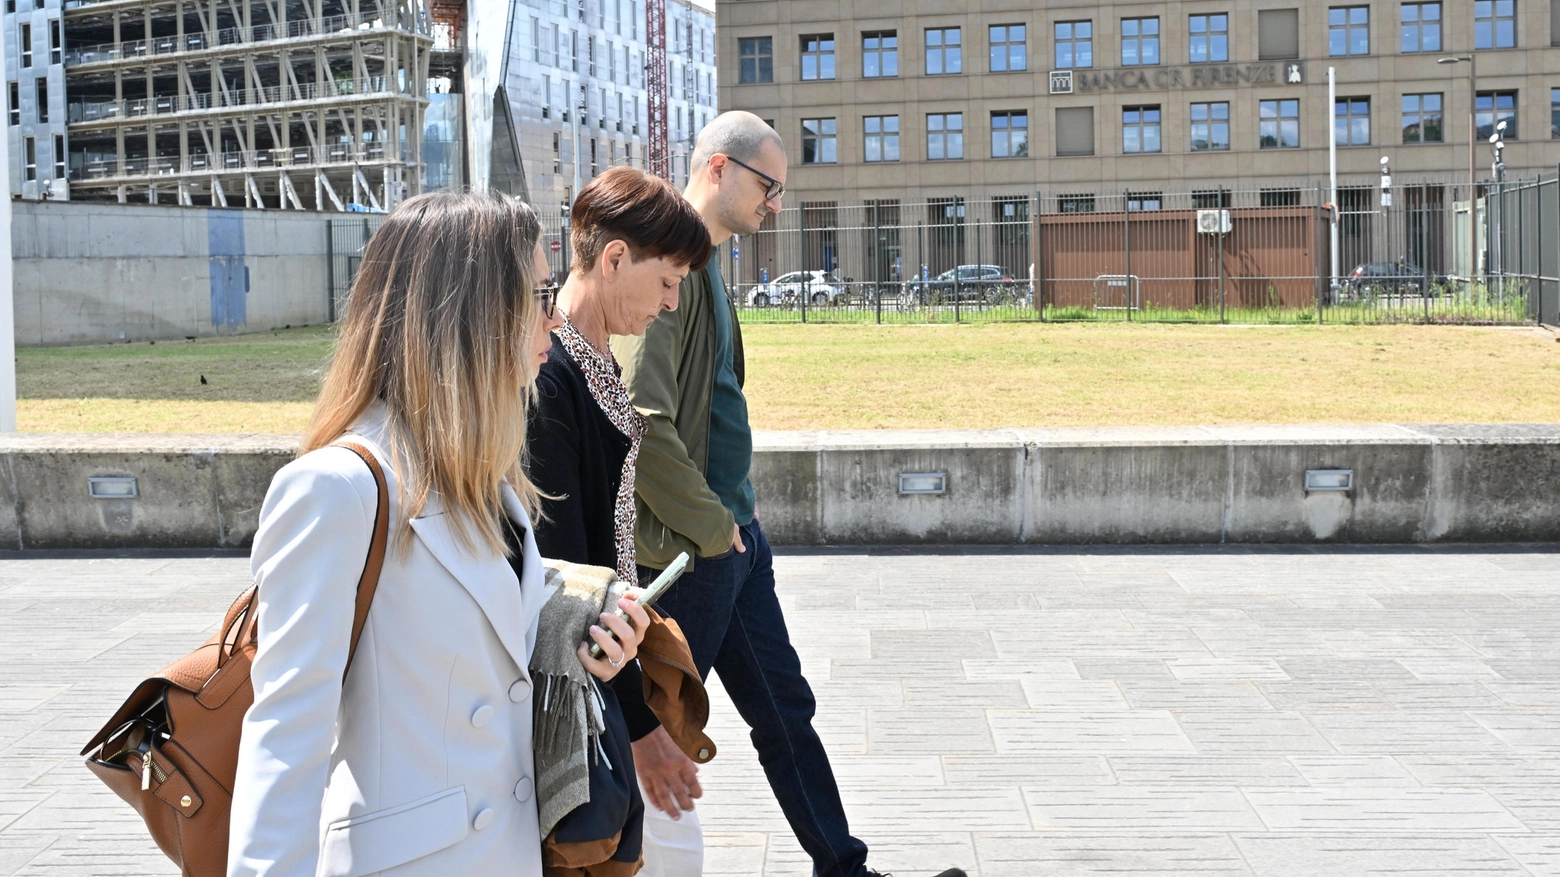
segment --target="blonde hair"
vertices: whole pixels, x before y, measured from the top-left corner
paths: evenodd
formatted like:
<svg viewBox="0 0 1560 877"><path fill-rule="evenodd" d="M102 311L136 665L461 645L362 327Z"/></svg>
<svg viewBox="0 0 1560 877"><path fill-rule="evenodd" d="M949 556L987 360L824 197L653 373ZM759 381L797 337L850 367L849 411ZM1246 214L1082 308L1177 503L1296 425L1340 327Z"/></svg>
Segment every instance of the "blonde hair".
<svg viewBox="0 0 1560 877"><path fill-rule="evenodd" d="M538 493L523 471L526 420L536 368L529 360L530 339L543 315L533 295L532 257L541 230L537 216L527 204L505 195L439 192L413 197L393 211L369 240L348 301L333 357L301 448L302 453L333 443L378 399L389 409L388 449L398 482L402 521L395 537L402 542L431 495L439 497L457 541L468 550L481 544L505 554L501 484L506 477L533 520L538 513Z"/></svg>

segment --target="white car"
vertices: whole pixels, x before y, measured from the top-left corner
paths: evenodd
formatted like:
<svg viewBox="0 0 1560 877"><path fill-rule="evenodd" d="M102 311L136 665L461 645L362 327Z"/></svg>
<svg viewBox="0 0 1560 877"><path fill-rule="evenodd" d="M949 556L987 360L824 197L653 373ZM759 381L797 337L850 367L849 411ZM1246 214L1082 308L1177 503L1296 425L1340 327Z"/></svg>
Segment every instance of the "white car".
<svg viewBox="0 0 1560 877"><path fill-rule="evenodd" d="M828 272L814 270L789 272L765 284L759 284L752 288L747 296L747 304L756 307L765 307L784 304L793 305L802 300L805 291L809 303L820 306L833 304L845 291L843 286L831 278Z"/></svg>

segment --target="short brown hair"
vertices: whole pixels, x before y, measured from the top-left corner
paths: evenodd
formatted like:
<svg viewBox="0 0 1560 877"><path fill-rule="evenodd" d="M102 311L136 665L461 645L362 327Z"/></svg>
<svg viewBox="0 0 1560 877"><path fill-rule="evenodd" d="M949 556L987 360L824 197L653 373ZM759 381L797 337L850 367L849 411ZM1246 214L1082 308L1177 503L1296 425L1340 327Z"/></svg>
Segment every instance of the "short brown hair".
<svg viewBox="0 0 1560 877"><path fill-rule="evenodd" d="M571 240L574 266L588 271L611 241L620 240L626 244L634 260L662 258L695 271L705 266L712 251L709 231L698 213L671 184L664 180L636 169L620 166L608 170L583 188L573 203L571 215Z"/></svg>

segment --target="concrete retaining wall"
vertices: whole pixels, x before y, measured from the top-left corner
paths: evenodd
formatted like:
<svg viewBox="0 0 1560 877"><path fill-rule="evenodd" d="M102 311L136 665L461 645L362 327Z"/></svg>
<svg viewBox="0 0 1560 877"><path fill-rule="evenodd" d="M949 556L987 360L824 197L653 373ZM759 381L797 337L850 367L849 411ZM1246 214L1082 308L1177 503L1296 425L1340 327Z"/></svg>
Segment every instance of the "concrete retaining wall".
<svg viewBox="0 0 1560 877"><path fill-rule="evenodd" d="M321 215L272 211L90 203L16 201L12 226L17 345L30 346L175 339L326 322L329 308L326 221Z"/></svg>
<svg viewBox="0 0 1560 877"><path fill-rule="evenodd" d="M768 433L756 435L754 479L762 521L779 544L1320 543L1560 541L1560 424L1551 425L1236 427L1157 429ZM257 436L20 436L0 439L0 548L247 546L271 475L293 457L294 438ZM1351 469L1355 483L1349 492L1305 491L1306 469ZM134 476L137 498L94 499L87 495L91 476ZM901 473L945 473L945 494L901 495Z"/></svg>

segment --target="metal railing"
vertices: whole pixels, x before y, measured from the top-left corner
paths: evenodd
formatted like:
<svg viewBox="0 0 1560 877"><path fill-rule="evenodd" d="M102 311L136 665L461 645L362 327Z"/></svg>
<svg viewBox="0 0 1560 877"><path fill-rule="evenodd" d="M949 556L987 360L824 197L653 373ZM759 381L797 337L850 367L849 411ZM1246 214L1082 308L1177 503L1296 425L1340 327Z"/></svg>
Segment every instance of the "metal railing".
<svg viewBox="0 0 1560 877"><path fill-rule="evenodd" d="M375 12L302 19L281 24L267 24L219 29L214 31L164 36L146 39L104 43L73 48L64 52L64 64L71 66L157 56L199 52L228 46L333 35L355 30L368 31L383 29L411 30L423 36L431 36L425 23L419 18L408 18L413 24L409 27L385 20L384 14Z"/></svg>
<svg viewBox="0 0 1560 877"><path fill-rule="evenodd" d="M286 85L231 89L220 93L199 93L158 96L150 99L100 100L74 100L67 105L67 118L70 123L85 123L236 107L255 107L273 104L327 99L390 96L397 93L394 82L386 77L373 77L367 80L333 80Z"/></svg>
<svg viewBox="0 0 1560 877"><path fill-rule="evenodd" d="M69 177L72 181L89 182L135 177L185 175L285 169L292 167L340 164L373 164L388 161L409 161L412 153L408 147L402 146L398 156L388 156L384 145L376 143L359 144L337 143L319 147L300 146L209 154L194 153L181 160L176 156L126 159L122 168L115 158L88 160L70 169Z"/></svg>
<svg viewBox="0 0 1560 877"><path fill-rule="evenodd" d="M881 202L849 205L810 200L772 217L758 232L723 246L717 255L729 290L748 321L910 323L1027 320L1218 322L1396 322L1523 323L1540 314L1540 290L1560 288L1553 263L1534 268L1544 251L1559 252L1560 180L1482 185L1470 194L1467 183L1397 183L1383 205L1379 185L1340 186L1336 213L1322 187L1188 192L1042 193L1027 197L947 198L925 203ZM1525 261L1499 260L1520 242ZM559 271L567 269L567 247L554 260ZM1337 275L1332 272L1336 225ZM1506 241L1492 251L1487 240Z"/></svg>

